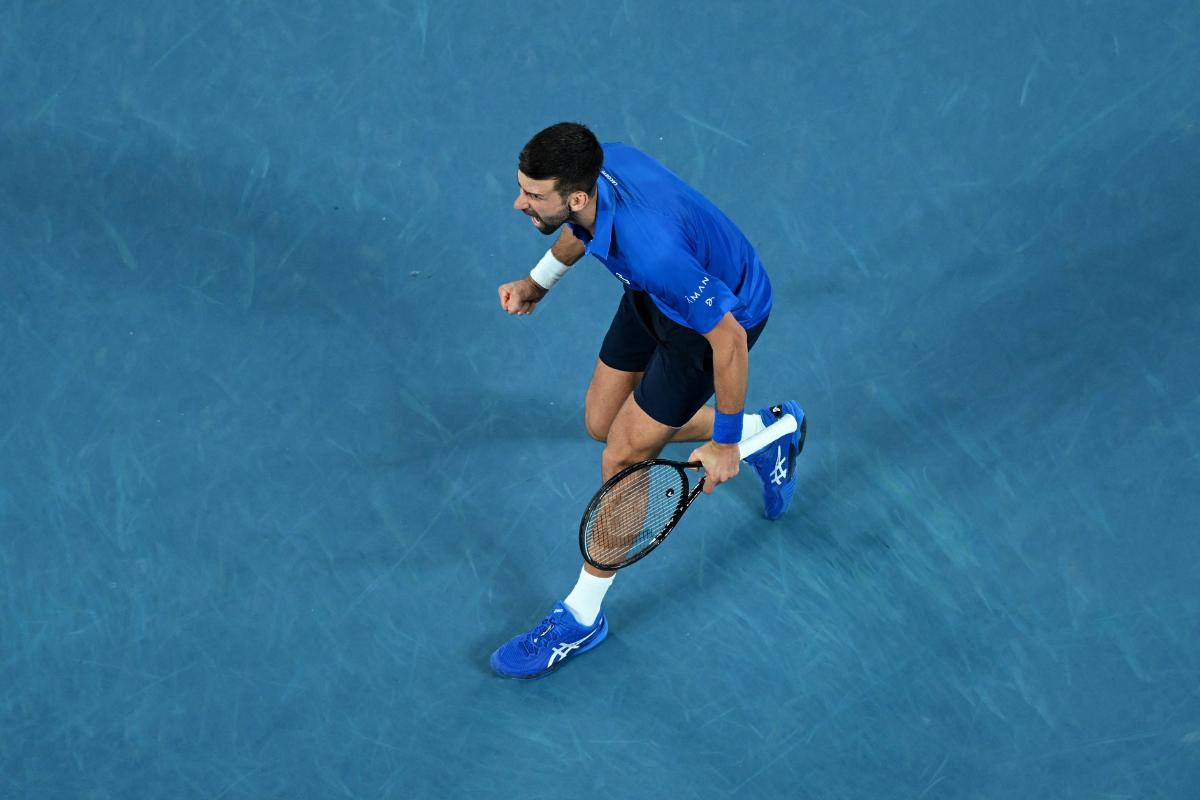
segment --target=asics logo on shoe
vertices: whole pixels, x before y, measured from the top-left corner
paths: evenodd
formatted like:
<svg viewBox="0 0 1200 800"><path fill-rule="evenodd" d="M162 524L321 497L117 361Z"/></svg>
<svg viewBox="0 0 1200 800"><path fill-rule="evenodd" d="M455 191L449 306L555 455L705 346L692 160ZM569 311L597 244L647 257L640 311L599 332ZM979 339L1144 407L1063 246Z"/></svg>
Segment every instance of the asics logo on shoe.
<svg viewBox="0 0 1200 800"><path fill-rule="evenodd" d="M597 627L580 640L575 642L556 645L553 649L552 654L547 664L547 668L553 665L558 661L563 659L573 651L579 648L601 629Z"/></svg>
<svg viewBox="0 0 1200 800"><path fill-rule="evenodd" d="M787 477L786 458L782 451L782 447L777 445L777 459L773 470L771 476L772 483L777 484L782 484L783 480Z"/></svg>

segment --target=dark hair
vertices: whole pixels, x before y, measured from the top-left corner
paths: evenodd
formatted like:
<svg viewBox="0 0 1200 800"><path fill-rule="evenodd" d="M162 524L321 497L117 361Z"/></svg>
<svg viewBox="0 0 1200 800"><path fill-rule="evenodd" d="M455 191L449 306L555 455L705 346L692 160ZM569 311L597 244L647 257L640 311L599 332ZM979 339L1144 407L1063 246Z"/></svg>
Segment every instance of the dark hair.
<svg viewBox="0 0 1200 800"><path fill-rule="evenodd" d="M576 191L591 193L594 188L603 163L603 151L595 135L585 126L579 123L561 122L539 132L526 144L519 156L519 170L533 180L556 179L556 190L560 193L566 195Z"/></svg>

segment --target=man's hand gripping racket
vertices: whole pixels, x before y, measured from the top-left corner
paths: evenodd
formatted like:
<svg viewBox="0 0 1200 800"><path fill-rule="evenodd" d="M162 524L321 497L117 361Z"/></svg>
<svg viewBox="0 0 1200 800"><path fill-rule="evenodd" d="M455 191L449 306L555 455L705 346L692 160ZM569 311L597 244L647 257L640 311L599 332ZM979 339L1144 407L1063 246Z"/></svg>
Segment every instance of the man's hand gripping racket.
<svg viewBox="0 0 1200 800"><path fill-rule="evenodd" d="M705 479L702 475L694 487L690 487L686 470L700 468L702 463L652 459L626 468L607 481L592 499L584 513L580 526L580 548L585 560L598 569L610 571L629 566L647 555L665 539L704 487ZM788 413L762 431L739 444L740 457L744 459L779 438L796 431L798 421Z"/></svg>

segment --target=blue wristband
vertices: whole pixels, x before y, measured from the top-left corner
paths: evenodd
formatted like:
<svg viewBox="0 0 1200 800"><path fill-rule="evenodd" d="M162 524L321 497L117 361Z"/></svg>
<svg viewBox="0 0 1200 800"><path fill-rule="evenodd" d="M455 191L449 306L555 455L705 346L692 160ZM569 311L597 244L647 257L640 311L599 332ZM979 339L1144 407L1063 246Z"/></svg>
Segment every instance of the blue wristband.
<svg viewBox="0 0 1200 800"><path fill-rule="evenodd" d="M723 444L735 444L740 443L743 424L743 413L726 414L716 411L715 416L712 441Z"/></svg>

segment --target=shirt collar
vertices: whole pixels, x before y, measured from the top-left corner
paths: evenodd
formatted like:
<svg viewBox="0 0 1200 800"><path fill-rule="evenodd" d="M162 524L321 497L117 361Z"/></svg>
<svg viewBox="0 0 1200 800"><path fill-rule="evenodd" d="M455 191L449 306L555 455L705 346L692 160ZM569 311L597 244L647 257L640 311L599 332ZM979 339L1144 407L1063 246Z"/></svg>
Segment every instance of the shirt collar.
<svg viewBox="0 0 1200 800"><path fill-rule="evenodd" d="M607 259L609 255L615 206L614 189L604 180L597 180L597 207L593 234L589 240L586 230L581 226L572 223L571 227L576 236L587 243L587 252L597 256L602 259Z"/></svg>

